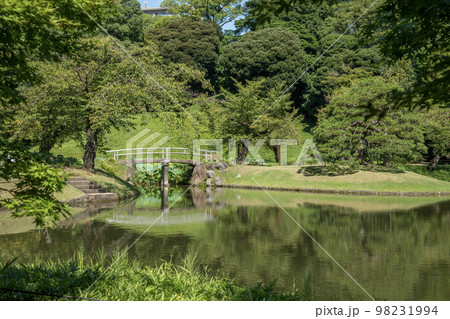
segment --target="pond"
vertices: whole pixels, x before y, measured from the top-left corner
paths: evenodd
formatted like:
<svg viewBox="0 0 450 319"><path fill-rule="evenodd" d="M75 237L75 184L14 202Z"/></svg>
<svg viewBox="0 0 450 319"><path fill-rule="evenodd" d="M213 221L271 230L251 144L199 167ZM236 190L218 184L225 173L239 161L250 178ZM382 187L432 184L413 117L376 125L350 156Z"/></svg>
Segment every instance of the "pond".
<svg viewBox="0 0 450 319"><path fill-rule="evenodd" d="M73 217L64 221L55 229L46 231L33 229L28 219L13 220L0 213L0 255L3 259L19 256L19 262L30 262L36 257L55 260L70 258L79 250L89 257L101 250L111 255L116 249L124 249L145 233L129 250L129 254L150 267L167 259L179 264L187 256L196 256L200 265L208 267L211 272L224 272L241 284L253 286L260 282L269 283L275 281L275 291L291 291L294 285L300 288L309 287L315 300L368 300L369 296L335 263L337 262L365 289L378 300L450 300L450 198L438 198L363 197L280 192L269 193L285 210L281 209L264 191L228 189L207 190L171 188L168 195L142 196L134 200L112 205L77 209ZM164 205L171 208L163 215L161 209ZM161 198L169 202L161 204ZM323 248L313 241L312 236ZM337 261L332 260L326 251Z"/></svg>

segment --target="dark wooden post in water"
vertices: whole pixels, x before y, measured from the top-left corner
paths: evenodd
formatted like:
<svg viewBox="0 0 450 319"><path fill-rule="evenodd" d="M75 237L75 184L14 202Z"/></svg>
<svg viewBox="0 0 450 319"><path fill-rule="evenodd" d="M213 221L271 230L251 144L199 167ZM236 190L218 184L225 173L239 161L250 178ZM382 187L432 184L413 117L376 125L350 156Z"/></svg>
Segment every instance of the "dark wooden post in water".
<svg viewBox="0 0 450 319"><path fill-rule="evenodd" d="M169 164L170 162L166 160L165 160L161 162L161 188L164 188L169 187Z"/></svg>
<svg viewBox="0 0 450 319"><path fill-rule="evenodd" d="M161 190L161 209L165 212L168 210L169 206L169 201L168 197L169 193L169 188L167 187L162 187Z"/></svg>

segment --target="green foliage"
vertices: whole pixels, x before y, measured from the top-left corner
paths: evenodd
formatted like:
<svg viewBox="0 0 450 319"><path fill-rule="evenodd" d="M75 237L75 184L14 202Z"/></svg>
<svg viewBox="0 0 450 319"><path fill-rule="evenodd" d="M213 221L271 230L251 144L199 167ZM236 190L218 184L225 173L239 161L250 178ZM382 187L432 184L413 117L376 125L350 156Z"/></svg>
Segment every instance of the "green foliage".
<svg viewBox="0 0 450 319"><path fill-rule="evenodd" d="M265 285L259 284L253 288L247 288L239 285L224 275L213 276L205 269L200 268L195 258L186 257L182 266L177 266L170 262L165 262L153 268L145 267L125 256L119 259L120 254L116 252L111 260L102 253L95 256L93 260L85 260L80 254L71 260L63 261L56 263L39 261L38 263L29 265L16 265L13 261L0 263L0 287L5 288L59 296L63 295L80 296L104 300L162 300L236 300L307 300L311 296L300 294L297 289L290 293L281 294L274 292L274 284ZM53 297L15 292L0 291L0 300L64 300L68 298ZM82 295L93 282L103 274L105 273L85 295ZM113 266L110 261L118 260Z"/></svg>
<svg viewBox="0 0 450 319"><path fill-rule="evenodd" d="M259 139L281 138L285 139L290 138L297 138L298 134L302 127L300 123L301 117L296 117L296 112L292 110L288 93L280 97L284 83L280 83L267 91L264 80L254 82L250 81L243 85L236 81L237 93L234 94L228 91L224 92L225 100L223 106L210 111L217 117L218 115L220 120L215 119L219 126L217 129L221 132L221 137L225 139L247 139L253 144ZM238 145L239 153L238 163L243 163L248 149L240 141Z"/></svg>
<svg viewBox="0 0 450 319"><path fill-rule="evenodd" d="M450 58L448 50L450 43L449 37L450 29L448 22L449 17L450 3L444 0L416 0L410 1L386 0L377 9L375 16L365 28L365 34L369 39L379 41L382 54L393 64L402 59L407 58L411 60L417 65L418 77L411 87L404 91L393 91L388 95L395 107L412 108L428 108L433 105L448 105L450 76Z"/></svg>
<svg viewBox="0 0 450 319"><path fill-rule="evenodd" d="M411 59L417 67L418 75L417 80L406 90L396 89L385 94L394 108L428 108L433 105L447 105L450 79L450 72L448 51L449 43L449 30L448 19L449 3L445 0L416 0L412 1L392 0L387 0L373 5L374 12L369 20L364 25L362 30L366 38L373 42L379 43L383 56L389 59L394 64L406 58ZM306 0L263 0L253 4L249 9L252 16L256 18L256 24L262 24L271 19L274 14L289 11L294 4L309 2ZM327 0L327 4L335 4L341 2L336 0ZM376 108L371 108L372 113L376 114ZM359 1L351 1L347 3L357 4ZM313 0L315 4L323 1ZM367 106L371 107L370 100ZM377 114L385 114L381 112Z"/></svg>
<svg viewBox="0 0 450 319"><path fill-rule="evenodd" d="M223 54L219 57L218 67L220 78L220 83L226 90L235 90L236 86L232 79L234 79L241 83L248 81L254 81L265 79L266 90L275 86L282 81L286 83L285 89L299 77L306 67L308 58L303 50L302 43L297 35L291 31L280 28L269 28L258 31L246 33L239 41L233 42L223 49ZM297 101L301 94L304 84L301 79L291 89L293 98Z"/></svg>
<svg viewBox="0 0 450 319"><path fill-rule="evenodd" d="M59 0L3 0L0 9L0 24L2 28L0 35L0 105L18 102L22 99L16 87L23 83L35 82L37 78L33 68L29 63L31 59L40 60L57 59L60 53L70 52L77 43L79 38L87 32L91 32L96 28L96 24L84 13L80 6L89 11L90 15L98 22L102 22L111 11L113 1L95 0L77 0L78 4L73 1Z"/></svg>
<svg viewBox="0 0 450 319"><path fill-rule="evenodd" d="M297 77L301 76L304 89L293 95L297 104L302 106L305 113L315 117L318 110L329 102L329 96L334 90L343 85L349 85L350 81L359 78L381 74L380 65L381 56L376 47L362 42L361 28L371 16L366 14L348 30L351 22L359 18L373 1L365 0L363 1L346 1L333 6L320 3L298 2L290 7L288 11L282 11L273 15L270 21L258 25L258 19L253 10L260 5L260 2L250 1L246 3L247 9L247 16L238 23L243 29L248 28L255 30L270 27L280 27L294 32L300 39L302 49L309 55L308 63L311 67L306 73L302 75L305 68L297 73Z"/></svg>
<svg viewBox="0 0 450 319"><path fill-rule="evenodd" d="M108 19L104 27L108 33L126 44L141 43L144 41L143 25L143 13L141 9L141 4L136 0L119 0L115 1L116 9L116 14Z"/></svg>
<svg viewBox="0 0 450 319"><path fill-rule="evenodd" d="M193 166L191 165L179 163L171 163L169 167L169 181L172 185L172 183L176 185L189 185L190 183L191 175L192 177Z"/></svg>
<svg viewBox="0 0 450 319"><path fill-rule="evenodd" d="M284 12L274 15L270 21L259 24L257 21L258 17L253 15L253 9L259 5L259 0L250 0L245 3L244 9L245 13L243 18L235 22L239 32L248 31L253 31L268 27L277 27L287 29L297 34L302 42L302 48L309 54L315 54L317 49L319 39L323 36L322 31L324 28L324 20L334 11L330 6L323 4L299 3L291 7L289 11Z"/></svg>
<svg viewBox="0 0 450 319"><path fill-rule="evenodd" d="M161 181L161 166L158 164L157 166L149 167L144 171L137 170L133 177L133 183L139 186L143 193L151 193L154 195L158 195L160 189ZM193 169L192 165L177 163L170 163L169 168L169 182L171 186L182 185L189 185Z"/></svg>
<svg viewBox="0 0 450 319"><path fill-rule="evenodd" d="M133 59L125 55L110 39L101 37L82 40L86 49L78 52L71 58L64 58L57 64L49 62L39 64L39 72L48 80L37 87L25 87L23 90L28 99L27 105L18 110L19 115L13 123L11 131L19 138L42 145L41 150L48 152L52 147L72 138L80 140L86 150L83 159L85 168L90 170L94 169L94 162L98 148L102 145L105 135L113 128L127 128L133 125L133 117L138 113L160 111L164 107L166 111L162 116L168 116L172 107L179 112L179 108L154 81L158 81L177 101L188 98L185 87L196 75L187 68L162 69L162 62L151 46L137 47L132 50ZM132 59L140 60L146 66L146 70L151 76L146 75Z"/></svg>
<svg viewBox="0 0 450 319"><path fill-rule="evenodd" d="M359 107L369 100L394 88L393 84L387 83L381 78L373 78L357 82L349 88L344 88L334 94L329 105L319 112L318 124L314 131L315 140L325 160L332 162L358 162L362 164L369 163L373 164L382 163L388 167L395 163L419 160L426 149L424 142L424 134L420 124L421 118L414 114L398 111L391 111L382 119L371 119L367 121ZM383 99L379 99L374 102L378 109L389 108L388 102Z"/></svg>
<svg viewBox="0 0 450 319"><path fill-rule="evenodd" d="M207 0L209 1L201 0L164 0L160 5L164 7L169 7L169 10L173 13L189 17L196 20L204 20L211 21L221 26L232 21L242 13L242 8L241 6L242 0Z"/></svg>
<svg viewBox="0 0 450 319"><path fill-rule="evenodd" d="M161 171L162 171L161 167L155 167L155 168L151 170L141 171L136 171L132 178L133 183L137 185L145 192L147 192L153 190L159 190L159 188L161 184Z"/></svg>
<svg viewBox="0 0 450 319"><path fill-rule="evenodd" d="M143 23L144 37L146 40L146 34L147 36L148 32L156 28L159 28L167 26L170 22L176 19L179 19L179 16L171 15L156 15L154 16L150 14L144 14L143 17Z"/></svg>
<svg viewBox="0 0 450 319"><path fill-rule="evenodd" d="M60 54L71 54L78 46L78 39L96 28L95 22L84 12L82 8L88 9L91 16L101 23L111 11L112 1L88 0L80 0L76 3L72 1L60 0L29 0L25 1L13 0L5 0L0 7L0 24L2 28L0 35L0 166L0 179L12 182L17 186L12 190L7 190L13 197L2 202L2 206L12 209L15 216L34 216L35 222L38 226L56 222L61 216L67 213L67 207L57 201L53 194L63 189L65 179L61 175L60 171L46 165L20 143L10 141L7 124L15 114L13 106L24 100L17 87L23 84L36 83L39 79L30 61L40 61L57 60Z"/></svg>
<svg viewBox="0 0 450 319"><path fill-rule="evenodd" d="M450 157L450 131L449 127L450 119L450 110L446 109L435 109L437 108L429 110L428 112L421 113L424 120L422 124L425 132L426 143L430 150L431 155L434 156L439 154L442 157Z"/></svg>
<svg viewBox="0 0 450 319"><path fill-rule="evenodd" d="M450 165L442 165L436 166L434 170L433 171L429 171L426 166L422 165L405 165L404 168L405 170L409 171L426 176L445 181L450 182Z"/></svg>
<svg viewBox="0 0 450 319"><path fill-rule="evenodd" d="M218 58L219 46L222 36L220 29L216 24L206 21L194 21L183 18L173 20L167 25L163 27L153 29L148 32L148 38L156 43L162 56L168 61L175 63L182 63L205 72L208 79L213 79L215 75L215 71Z"/></svg>
<svg viewBox="0 0 450 319"><path fill-rule="evenodd" d="M54 146L58 146L67 141L76 134L79 133L79 127L84 124L81 116L80 101L74 93L76 80L75 75L70 78L67 77L67 68L71 66L69 59L62 59L59 63L49 62L34 62L30 63L43 80L40 85L26 86L21 86L21 93L26 99L26 101L14 107L15 115L10 121L8 126L12 139L25 142L31 145L38 145L40 153L49 153Z"/></svg>
<svg viewBox="0 0 450 319"><path fill-rule="evenodd" d="M67 205L57 201L55 197L55 193L61 192L65 185L66 177L60 169L49 166L38 154L32 153L19 144L8 142L1 138L0 143L0 180L13 183L14 187L11 189L4 189L0 187L0 190L8 193L12 196L0 201L0 206L12 211L12 216L17 217L30 216L34 217L34 223L39 227L51 226L59 221L61 216L66 217L69 212Z"/></svg>

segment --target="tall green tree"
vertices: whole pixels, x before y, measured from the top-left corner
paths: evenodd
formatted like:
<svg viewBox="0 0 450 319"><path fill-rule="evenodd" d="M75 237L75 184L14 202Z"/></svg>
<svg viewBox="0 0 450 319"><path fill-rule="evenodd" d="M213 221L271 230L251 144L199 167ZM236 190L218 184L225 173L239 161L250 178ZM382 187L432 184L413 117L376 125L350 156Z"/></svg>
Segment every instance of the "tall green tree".
<svg viewBox="0 0 450 319"><path fill-rule="evenodd" d="M267 90L282 82L286 85L285 90L299 77L306 67L308 58L303 49L302 44L298 36L294 33L288 30L280 28L268 28L262 30L246 33L239 41L233 42L224 48L218 62L219 80L221 85L228 90L235 90L235 84L234 79L241 83L248 81L257 81L263 79L267 80L264 83ZM305 84L301 79L291 87L292 98L297 102L301 100Z"/></svg>
<svg viewBox="0 0 450 319"><path fill-rule="evenodd" d="M77 78L73 77L69 79L67 76L67 69L71 67L71 61L68 57L64 57L57 62L34 62L31 64L42 81L36 85L25 85L21 86L21 93L27 99L14 107L15 114L8 124L8 128L12 140L16 141L25 142L31 146L39 146L39 152L49 154L53 147L61 144L72 138L79 133L79 128L83 125L81 113L82 109L77 103L77 98L75 94L77 87Z"/></svg>
<svg viewBox="0 0 450 319"><path fill-rule="evenodd" d="M296 116L296 111L292 111L292 103L288 94L279 98L284 83L280 83L271 89L267 90L263 80L258 81L249 81L244 84L236 82L237 90L236 95L225 90L225 102L221 108L221 112L214 112L216 115L221 113L220 129L222 137L226 139L237 139L238 154L237 163L244 164L248 152L248 148L242 140L247 140L252 144L256 143L259 139L281 139L298 138L298 133L302 128L300 123L301 117Z"/></svg>
<svg viewBox="0 0 450 319"><path fill-rule="evenodd" d="M304 74L297 74L305 84L301 105L303 112L314 118L318 110L329 102L329 95L339 86L341 81L333 80L338 78L353 76L362 72L368 75L379 75L381 55L376 47L363 42L361 27L371 18L367 15L362 17L350 28L351 23L359 18L373 1L364 0L362 1L346 1L331 6L325 3L299 2L292 5L288 11L282 11L274 14L269 21L258 24L258 17L253 10L260 5L260 1L250 1L246 3L246 16L237 23L244 29L257 30L274 27L286 28L298 35L305 53L309 56L309 70Z"/></svg>
<svg viewBox="0 0 450 319"><path fill-rule="evenodd" d="M78 38L88 32L95 31L96 23L84 12L82 8L86 9L95 20L102 22L112 11L112 0L105 1L101 0L78 0L78 4L72 1L60 0L30 0L26 1L14 0L3 0L0 10L0 23L2 27L0 31L0 96L2 104L17 103L20 99L20 95L16 88L22 83L29 83L36 79L34 70L29 63L31 59L42 60L57 59L59 54L63 52L70 52L74 45L78 42Z"/></svg>
<svg viewBox="0 0 450 319"><path fill-rule="evenodd" d="M134 43L142 43L144 40L144 15L141 9L140 3L136 0L119 0L115 2L117 14L109 18L104 26L108 33L128 45Z"/></svg>
<svg viewBox="0 0 450 319"><path fill-rule="evenodd" d="M107 37L83 39L83 48L88 48L71 57L64 57L58 62L35 63L39 73L45 80L39 85L30 87L24 86L23 91L28 101L18 107L17 115L10 124L10 130L14 139L27 141L32 145L38 145L41 151L47 153L56 145L61 144L69 139L74 139L80 142L84 148L83 167L90 171L94 170L96 154L103 144L104 138L111 128L122 129L131 126L135 115L145 113L151 116L159 116L172 123L184 111L179 109L191 100L186 88L191 81L201 82L202 73L184 66L164 63L153 46L137 46L130 49L132 58L125 54ZM170 92L170 97L161 89L160 85ZM135 62L135 60L145 67L145 72Z"/></svg>
<svg viewBox="0 0 450 319"><path fill-rule="evenodd" d="M153 29L147 34L149 39L156 43L162 56L168 61L175 63L182 63L205 72L208 79L215 79L215 74L216 66L219 56L219 47L222 36L222 32L216 24L205 21L194 21L184 18L172 20L169 24L163 27Z"/></svg>
<svg viewBox="0 0 450 319"><path fill-rule="evenodd" d="M161 4L161 6L169 8L172 13L184 15L192 18L196 20L205 20L213 22L217 24L221 27L227 23L232 21L242 13L242 0L164 0Z"/></svg>
<svg viewBox="0 0 450 319"><path fill-rule="evenodd" d="M47 73L57 69L53 76L48 78L49 82L44 83L35 89L28 90L30 95L28 108L30 116L24 118L34 120L49 117L53 118L55 126L47 126L41 120L37 129L42 132L41 136L61 133L58 130L60 124L64 133L58 136L62 142L62 138L82 136L84 145L83 168L90 171L94 171L96 154L106 133L112 128L124 128L132 125L132 119L137 113L149 112L156 114L163 111L169 112L173 108L180 111L178 106L160 89L159 85L163 86L176 99L182 101L186 94L184 83L175 79L175 75L171 73L151 47L137 47L132 50L133 59L123 53L109 38L101 37L84 40L89 50L80 51L71 58L66 58L62 64L56 66L47 64L42 65L42 73ZM133 61L137 60L146 67L145 72ZM40 142L51 143L50 139ZM177 69L177 76L183 75Z"/></svg>
<svg viewBox="0 0 450 319"><path fill-rule="evenodd" d="M393 64L406 58L412 60L417 66L418 75L415 82L408 89L398 89L388 93L389 98L394 106L407 108L416 107L420 108L429 107L437 104L448 107L450 78L450 59L448 53L450 27L448 23L450 4L447 0L415 0L411 1L393 0L388 0L373 4L373 13L370 20L363 27L363 32L370 42L376 41L380 46L382 54ZM290 10L293 4L300 3L313 2L318 3L323 1L319 0L261 0L252 9L252 13L260 24L272 18L273 14ZM335 0L326 0L330 5L341 1Z"/></svg>
<svg viewBox="0 0 450 319"><path fill-rule="evenodd" d="M258 24L258 17L253 15L253 9L259 5L259 0L250 0L245 2L244 9L244 17L236 21L235 24L239 33L246 31L254 31L270 27L274 28L278 27L287 29L297 34L302 42L304 50L309 54L315 54L318 47L318 42L323 35L324 23L325 19L334 11L331 6L324 4L302 3L298 3L292 6L289 11L279 13L274 15L270 21Z"/></svg>
<svg viewBox="0 0 450 319"><path fill-rule="evenodd" d="M425 114L423 116L424 121L422 123L425 134L425 142L428 147L431 158L428 168L429 172L435 169L441 158L450 157L450 131L449 127L450 119L450 110L435 107Z"/></svg>
<svg viewBox="0 0 450 319"><path fill-rule="evenodd" d="M388 112L384 118L379 119L373 118L366 121L365 116L360 106L375 97L395 89L396 85L384 78L374 77L372 78L358 81L347 87L342 87L335 92L329 104L319 112L318 123L314 130L314 137L320 151L326 161L333 163L383 164L388 167L396 163L413 162L421 159L426 151L426 147L424 143L424 132L420 124L422 119L416 114L401 110ZM386 99L378 99L374 102L378 109L393 108Z"/></svg>
<svg viewBox="0 0 450 319"><path fill-rule="evenodd" d="M86 9L95 20L102 22L111 11L111 1L89 0L79 0L78 4L72 1L60 0L31 0L27 1L11 0L4 0L0 8L0 94L0 182L13 184L13 187L1 187L1 191L7 194L7 198L0 201L0 206L4 206L12 210L14 215L18 217L26 215L34 217L35 223L39 226L47 225L58 220L60 215L68 212L68 207L55 199L54 193L62 190L65 180L60 170L51 167L38 155L32 152L22 144L11 140L6 125L14 115L15 110L13 106L24 100L18 88L23 84L37 82L36 72L29 61L34 60L56 60L60 54L71 52L74 45L87 32L93 31L96 25L82 8Z"/></svg>

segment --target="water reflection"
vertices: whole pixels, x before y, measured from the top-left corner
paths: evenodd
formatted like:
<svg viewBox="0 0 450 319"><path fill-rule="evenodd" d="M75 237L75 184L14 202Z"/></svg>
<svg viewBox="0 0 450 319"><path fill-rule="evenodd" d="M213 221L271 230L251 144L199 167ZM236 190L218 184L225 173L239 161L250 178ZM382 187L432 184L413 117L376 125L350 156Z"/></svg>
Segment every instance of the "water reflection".
<svg viewBox="0 0 450 319"><path fill-rule="evenodd" d="M69 258L78 250L89 256L101 249L108 254L127 247L152 225L148 232L129 250L130 254L147 265L159 264L163 259L178 262L188 254L197 254L202 265L208 266L211 270L224 272L246 285L277 280L277 290L290 290L294 283L299 287L309 281L316 299L368 299L344 272L263 192L235 190L170 189L158 196L143 197L112 207L90 207L61 223L57 229L45 231L34 230L0 235L0 254L5 257L18 256L24 262L38 256L52 259ZM444 198L403 198L330 196L311 194L270 192L299 223L370 293L379 299L394 300L448 300L450 296L449 282L450 272L450 202Z"/></svg>

